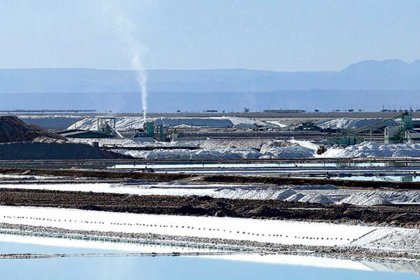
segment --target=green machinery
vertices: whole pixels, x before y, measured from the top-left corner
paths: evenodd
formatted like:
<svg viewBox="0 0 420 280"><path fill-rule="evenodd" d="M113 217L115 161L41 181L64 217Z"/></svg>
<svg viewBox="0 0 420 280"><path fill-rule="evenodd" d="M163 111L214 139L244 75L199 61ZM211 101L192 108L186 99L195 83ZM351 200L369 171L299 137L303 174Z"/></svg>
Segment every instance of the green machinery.
<svg viewBox="0 0 420 280"><path fill-rule="evenodd" d="M163 142L164 141L168 141L168 137L169 133L168 134L168 129L162 125L159 125L155 126L154 122L149 121L144 124L144 132L145 136L154 138L155 140Z"/></svg>
<svg viewBox="0 0 420 280"><path fill-rule="evenodd" d="M341 146L348 146L357 144L367 140L369 138L361 134L363 133L370 132L370 140L372 140L372 134L374 130L384 126L388 122L391 120L401 119L400 126L389 126L385 128L385 136L384 134L385 143L400 143L406 141L406 132L413 129L412 112L404 112L394 117L385 119L371 125L357 129L350 130L346 130L342 131L341 135L335 138L334 141L337 144Z"/></svg>
<svg viewBox="0 0 420 280"><path fill-rule="evenodd" d="M154 137L154 131L155 129L154 122L149 122L151 121L144 123L144 131L147 137Z"/></svg>

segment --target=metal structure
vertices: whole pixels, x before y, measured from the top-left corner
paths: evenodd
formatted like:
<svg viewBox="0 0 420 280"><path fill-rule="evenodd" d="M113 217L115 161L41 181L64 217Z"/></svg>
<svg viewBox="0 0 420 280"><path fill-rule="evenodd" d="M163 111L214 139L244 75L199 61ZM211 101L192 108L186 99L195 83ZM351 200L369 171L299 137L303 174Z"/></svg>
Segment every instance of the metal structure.
<svg viewBox="0 0 420 280"><path fill-rule="evenodd" d="M158 125L156 126L154 122L150 121L145 123L144 122L143 131L143 132L138 133L137 132L136 137L150 137L158 141L162 142L166 141L170 141L169 132L168 133L168 128L163 126L164 125Z"/></svg>
<svg viewBox="0 0 420 280"><path fill-rule="evenodd" d="M113 131L115 131L116 123L116 119L113 117L99 117L101 118L97 118L97 131L111 135L113 134Z"/></svg>
<svg viewBox="0 0 420 280"><path fill-rule="evenodd" d="M116 119L113 117L98 117L97 120L97 131L86 130L74 129L57 132L61 135L67 138L115 138L113 137L124 138L116 129Z"/></svg>
<svg viewBox="0 0 420 280"><path fill-rule="evenodd" d="M125 138L117 131L116 126L116 118L114 117L99 117L97 120L97 131L106 135L109 137Z"/></svg>
<svg viewBox="0 0 420 280"><path fill-rule="evenodd" d="M147 137L152 137L152 138L154 137L155 129L154 122L146 122L144 125L144 131Z"/></svg>
<svg viewBox="0 0 420 280"><path fill-rule="evenodd" d="M408 111L393 117L384 119L374 124L357 129L349 130L344 130L341 135L334 140L335 143L342 146L348 146L357 144L367 140L368 139L363 133L369 132L369 137L371 141L372 139L373 131L384 126L388 121L394 120L401 119L400 126L388 126L385 128L384 137L385 143L399 143L407 141L407 132L413 129L412 113Z"/></svg>

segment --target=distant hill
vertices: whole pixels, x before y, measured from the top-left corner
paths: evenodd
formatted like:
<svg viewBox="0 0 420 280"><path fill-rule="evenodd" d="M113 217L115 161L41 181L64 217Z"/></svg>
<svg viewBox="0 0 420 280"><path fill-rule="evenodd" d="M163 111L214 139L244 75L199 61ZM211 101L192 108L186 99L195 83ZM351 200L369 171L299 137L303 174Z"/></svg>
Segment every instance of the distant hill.
<svg viewBox="0 0 420 280"><path fill-rule="evenodd" d="M268 107L279 108L317 106L340 107L379 108L383 106L420 106L413 97L420 96L420 60L412 63L406 63L400 60L388 60L384 61L364 61L353 64L340 71L330 72L283 72L235 69L195 70L151 70L147 71L151 103L150 109L154 111L171 110L204 110L211 106L220 110L238 110L237 96L242 96L247 99L240 102L240 106L246 106L257 111ZM140 101L134 71L117 70L75 69L0 69L0 94L2 98L0 109L89 109L121 111L138 111ZM407 91L411 93L405 95L408 100L395 100L399 91ZM259 93L266 98L264 107L259 106ZM372 92L376 93L363 102L361 97ZM227 99L223 97L233 93L241 93L245 95L233 95ZM339 98L340 94L346 98L332 101L331 96ZM217 97L207 101L210 96ZM275 105L269 100L276 100ZM348 96L354 94L354 99ZM308 103L308 96L312 99ZM167 105L168 100L173 103ZM319 101L319 105L312 103ZM270 99L270 95L275 99Z"/></svg>
<svg viewBox="0 0 420 280"><path fill-rule="evenodd" d="M236 69L194 70L148 70L148 86L151 92L256 92L286 90L304 90L323 89L346 90L420 90L420 60L409 64L399 60L388 60L384 61L363 61L349 66L341 71L333 72L282 72ZM0 69L0 92L110 92L127 92L138 91L134 71L83 69Z"/></svg>

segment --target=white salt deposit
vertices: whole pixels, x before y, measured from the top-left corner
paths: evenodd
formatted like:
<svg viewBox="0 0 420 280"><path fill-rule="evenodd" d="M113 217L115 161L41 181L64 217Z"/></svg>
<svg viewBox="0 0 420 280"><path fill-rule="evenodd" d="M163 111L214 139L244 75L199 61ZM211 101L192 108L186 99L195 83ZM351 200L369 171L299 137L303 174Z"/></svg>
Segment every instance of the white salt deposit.
<svg viewBox="0 0 420 280"><path fill-rule="evenodd" d="M311 158L315 157L324 158L355 158L359 157L380 158L393 158L420 157L420 144L384 144L373 142L365 142L344 148L337 146L327 147L327 151L321 155L316 154L317 145L309 141L300 141L292 140L288 141L282 140L278 140L263 142L259 151L255 148L247 147L224 146L218 142L211 144L211 140L207 140L202 146L206 147L198 150L181 150L183 149L171 150L158 149L151 151L123 150L115 150L117 152L139 158L151 160L162 160L179 159L188 160L192 159L203 160L243 159L273 159L296 158ZM144 146L149 144L134 140L126 139L107 139L99 141L102 144L111 144L125 146ZM188 145L188 143L177 142L175 143L159 143L156 145L177 146ZM71 141L76 142L91 142L95 139L79 139Z"/></svg>
<svg viewBox="0 0 420 280"><path fill-rule="evenodd" d="M420 204L420 191L362 191L357 193L355 192L341 200L340 203L345 203L359 205L389 204L396 203L402 204L406 203L411 204Z"/></svg>
<svg viewBox="0 0 420 280"><path fill-rule="evenodd" d="M99 256L103 253L111 253L124 255L123 252L149 254L169 254L174 252L181 253L195 253L199 254L212 253L220 253L220 250L210 248L200 247L176 246L176 243L170 245L172 246L158 244L140 243L135 243L113 242L104 240L96 241L98 240L63 238L58 238L43 236L43 237L12 234L0 234L0 242L7 242L29 244L33 244L45 246L51 246L63 248L79 248L94 249L95 254ZM102 252L97 252L98 248ZM16 253L12 251L11 254Z"/></svg>
<svg viewBox="0 0 420 280"><path fill-rule="evenodd" d="M144 120L142 118L136 117L117 117L116 120L116 129L118 130L135 129L142 129L144 124ZM97 123L97 118L89 117L91 118L85 118L81 120L80 120L68 127L68 129L94 130L98 130Z"/></svg>
<svg viewBox="0 0 420 280"><path fill-rule="evenodd" d="M373 142L364 142L362 143L344 148L338 147L334 147L329 149L323 154L319 157L332 158L344 158L367 157L393 157L397 158L406 157L420 157L420 144L384 144Z"/></svg>
<svg viewBox="0 0 420 280"><path fill-rule="evenodd" d="M199 217L137 214L79 210L68 209L26 207L18 207L0 206L0 223L19 224L37 226L62 228L72 230L82 230L108 232L141 233L148 233L175 236L185 236L207 238L218 238L232 240L244 240L262 242L268 242L290 245L331 246L347 245L375 229L372 227L323 223L270 220L243 219L237 218Z"/></svg>
<svg viewBox="0 0 420 280"><path fill-rule="evenodd" d="M365 236L364 236L350 244L371 249L375 249L382 248L386 250L391 250L408 251L418 253L420 250L420 238L419 240L420 233L420 229L411 229L395 228L389 227L387 228L380 228L380 230L376 230Z"/></svg>
<svg viewBox="0 0 420 280"><path fill-rule="evenodd" d="M229 240L241 240L261 242L268 242L289 245L365 247L386 250L407 251L418 252L420 248L419 229L405 229L389 227L373 227L313 222L307 222L229 218L156 215L91 211L71 209L27 207L0 206L0 223L60 228L79 231L80 230L106 232L139 233L146 233L176 236L207 238L217 238Z"/></svg>
<svg viewBox="0 0 420 280"><path fill-rule="evenodd" d="M216 197L240 199L272 199L290 201L301 202L320 203L325 205L346 203L363 206L394 203L402 204L406 203L413 204L420 204L420 191L372 191L345 189L340 189L334 186L285 186L281 188L259 187L233 187L219 188L209 195Z"/></svg>
<svg viewBox="0 0 420 280"><path fill-rule="evenodd" d="M355 119L351 118L338 118L340 119L336 119L325 121L318 123L318 126L325 129L327 128L336 129L357 129L376 124L381 123L381 127L398 125L398 123L394 120L390 120L385 122L381 122L384 120L380 118L361 118Z"/></svg>
<svg viewBox="0 0 420 280"><path fill-rule="evenodd" d="M311 149L302 146L296 143L292 143L288 141L277 140L275 141L271 141L265 144L263 144L260 151L264 158L273 158L271 159L280 158L304 158L313 157L314 151Z"/></svg>
<svg viewBox="0 0 420 280"><path fill-rule="evenodd" d="M254 119L234 117L211 117L203 118L173 117L165 117L161 118L148 119L148 121L154 121L155 125L161 125L171 127L193 127L216 128L227 128L250 129L261 127L270 128L283 128L286 126L280 123L267 122ZM145 121L141 118L135 117L116 117L116 129L121 130L142 129ZM97 118L85 118L75 123L67 128L70 129L97 130Z"/></svg>
<svg viewBox="0 0 420 280"><path fill-rule="evenodd" d="M303 202L318 203L326 205L333 204L340 204L344 203L365 206L396 203L401 204L420 204L420 191L390 191L374 190L376 191L364 190L341 189L331 185L312 185L272 187L249 185L230 185L216 184L194 185L170 184L171 185L159 184L147 184L143 185L129 184L93 183L69 184L56 184L52 183L44 184L16 184L8 183L6 184L0 184L0 189L14 189L18 188L22 189L41 190L68 191L76 191L102 193L109 193L139 195L159 195L190 196L194 195L203 196L209 196L217 198L242 199L264 199Z"/></svg>
<svg viewBox="0 0 420 280"><path fill-rule="evenodd" d="M301 146L309 149L315 152L318 150L319 146L319 145L314 143L310 141L304 140L300 140L290 139L289 142L297 144Z"/></svg>
<svg viewBox="0 0 420 280"><path fill-rule="evenodd" d="M151 151L123 150L117 150L115 151L123 154L132 156L137 158L141 158L149 160L218 160L251 159L265 158L265 159L288 158L304 158L313 157L313 150L285 141L273 141L262 145L260 152L252 148L220 147L213 150L207 150L203 149L197 150L181 150L183 149L171 150L158 149Z"/></svg>

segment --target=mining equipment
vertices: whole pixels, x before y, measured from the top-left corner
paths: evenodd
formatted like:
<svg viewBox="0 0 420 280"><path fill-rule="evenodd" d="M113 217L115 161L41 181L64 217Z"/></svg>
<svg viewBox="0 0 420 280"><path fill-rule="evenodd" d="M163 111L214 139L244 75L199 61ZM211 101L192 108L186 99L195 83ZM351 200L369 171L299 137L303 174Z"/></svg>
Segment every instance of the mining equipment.
<svg viewBox="0 0 420 280"><path fill-rule="evenodd" d="M157 125L152 121L147 121L149 122L145 122L143 127L143 131L138 131L135 136L135 138L145 137L152 138L157 141L162 142L167 142L171 141L174 136L175 138L175 133L170 134L168 128L162 125Z"/></svg>
<svg viewBox="0 0 420 280"><path fill-rule="evenodd" d="M341 146L348 146L358 144L364 141L368 140L372 140L372 135L374 130L381 128L388 122L391 120L401 119L399 126L389 126L385 127L384 136L384 143L399 143L410 142L409 137L410 133L413 129L412 112L406 111L396 116L379 121L371 125L356 129L343 130L340 136L336 137L334 140L335 143ZM363 132L365 135L368 131L369 136L363 135Z"/></svg>
<svg viewBox="0 0 420 280"><path fill-rule="evenodd" d="M97 120L97 131L91 130L72 129L70 130L60 131L57 133L67 138L124 138L118 131L116 128L116 119L113 117L98 117Z"/></svg>

